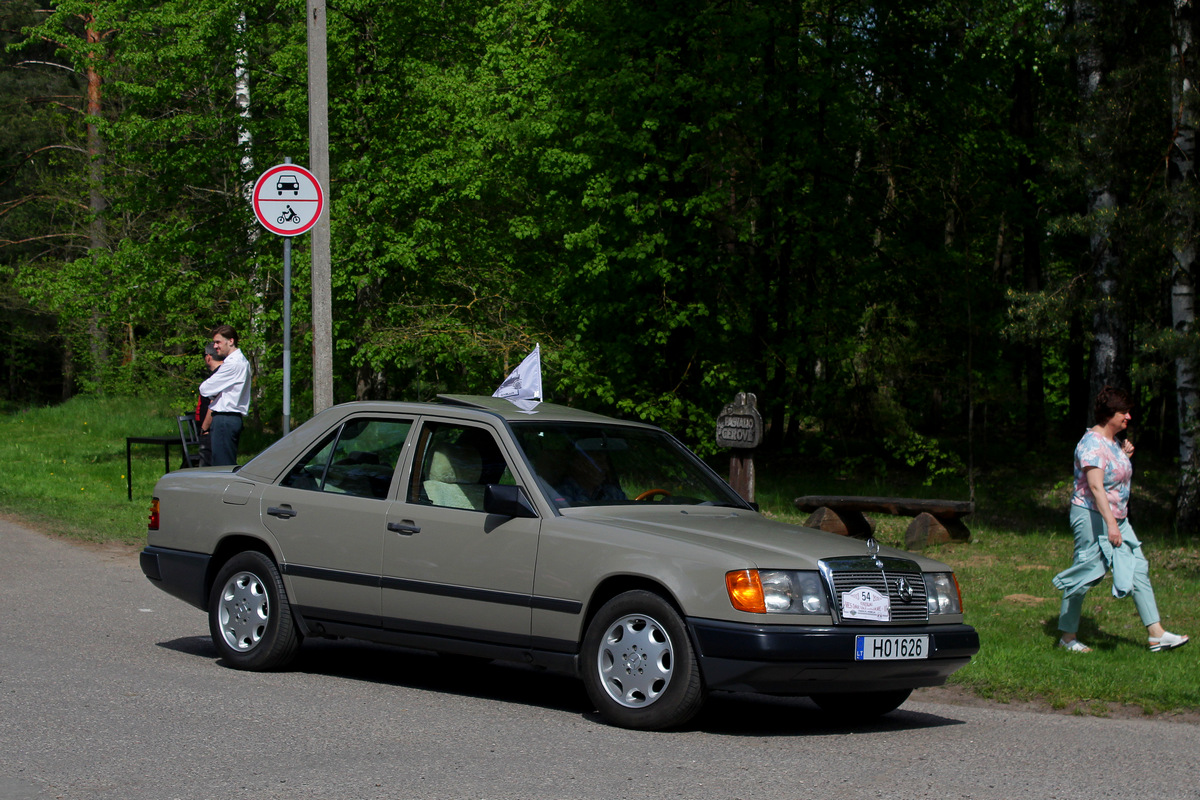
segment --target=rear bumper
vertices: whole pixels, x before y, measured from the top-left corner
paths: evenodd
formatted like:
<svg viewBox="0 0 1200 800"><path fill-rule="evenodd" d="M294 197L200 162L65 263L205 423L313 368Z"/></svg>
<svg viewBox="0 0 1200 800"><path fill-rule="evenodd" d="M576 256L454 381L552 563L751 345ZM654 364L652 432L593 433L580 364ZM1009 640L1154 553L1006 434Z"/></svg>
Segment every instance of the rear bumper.
<svg viewBox="0 0 1200 800"><path fill-rule="evenodd" d="M151 546L147 546L140 554L140 564L143 572L149 580L164 591L202 610L207 610L208 574L211 556L207 554Z"/></svg>
<svg viewBox="0 0 1200 800"><path fill-rule="evenodd" d="M789 695L808 695L829 692L880 691L940 685L979 651L978 633L966 624L892 627L841 626L809 627L770 625L751 625L703 619L690 619L688 623L698 650L701 672L709 690L748 691ZM855 640L858 635L929 635L930 655L927 659L894 661L855 661Z"/></svg>

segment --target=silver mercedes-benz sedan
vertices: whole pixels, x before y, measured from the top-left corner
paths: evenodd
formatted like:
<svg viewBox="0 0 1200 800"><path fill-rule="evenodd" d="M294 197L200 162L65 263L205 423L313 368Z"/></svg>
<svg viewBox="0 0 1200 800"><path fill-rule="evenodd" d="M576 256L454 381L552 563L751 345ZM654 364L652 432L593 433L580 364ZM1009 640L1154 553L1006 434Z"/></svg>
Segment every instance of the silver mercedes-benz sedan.
<svg viewBox="0 0 1200 800"><path fill-rule="evenodd" d="M141 569L160 588L208 613L212 640L225 663L238 669L267 670L285 666L306 637L352 637L460 656L515 661L578 676L602 716L616 725L650 730L678 726L695 715L711 691L746 691L809 696L827 710L857 718L887 713L905 701L913 688L940 684L980 649L976 631L964 623L958 584L950 567L928 558L765 518L675 438L658 428L544 403L528 413L496 397L442 396L439 403L349 403L321 412L240 468L216 467L169 472L156 485Z"/></svg>

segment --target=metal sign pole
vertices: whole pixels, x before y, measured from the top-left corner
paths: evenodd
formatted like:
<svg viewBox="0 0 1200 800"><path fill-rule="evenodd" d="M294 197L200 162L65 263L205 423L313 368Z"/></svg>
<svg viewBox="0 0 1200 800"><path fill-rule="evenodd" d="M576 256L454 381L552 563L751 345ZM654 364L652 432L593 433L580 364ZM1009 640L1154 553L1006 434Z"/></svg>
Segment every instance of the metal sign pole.
<svg viewBox="0 0 1200 800"><path fill-rule="evenodd" d="M284 298L283 321L283 432L285 436L290 430L291 402L290 390L291 376L291 263L292 241L290 237L284 237L284 265L283 286Z"/></svg>
<svg viewBox="0 0 1200 800"><path fill-rule="evenodd" d="M284 297L283 312L283 348L282 427L284 436L290 432L291 400L290 392L291 374L291 262L292 242L291 237L284 237L283 272L283 293ZM283 163L290 164L292 159L288 156Z"/></svg>
<svg viewBox="0 0 1200 800"><path fill-rule="evenodd" d="M253 189L252 202L257 219L268 230L285 238L284 249L283 387L282 427L285 435L290 432L291 402L291 238L309 231L323 218L325 193L317 177L303 167L292 163L292 158L286 158L284 163L272 167L260 175Z"/></svg>

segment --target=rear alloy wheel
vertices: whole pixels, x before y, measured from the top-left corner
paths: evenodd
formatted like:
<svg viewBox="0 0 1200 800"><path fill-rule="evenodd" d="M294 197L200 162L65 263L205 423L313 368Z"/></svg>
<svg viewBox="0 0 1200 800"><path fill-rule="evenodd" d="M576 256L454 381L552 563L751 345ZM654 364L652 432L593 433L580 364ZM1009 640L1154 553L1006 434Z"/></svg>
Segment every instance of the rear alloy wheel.
<svg viewBox="0 0 1200 800"><path fill-rule="evenodd" d="M896 709L906 701L911 693L911 689L848 693L833 693L813 695L811 699L825 712L843 717L848 721L868 719L884 715Z"/></svg>
<svg viewBox="0 0 1200 800"><path fill-rule="evenodd" d="M650 592L638 590L619 595L604 605L589 624L583 643L581 658L584 681L589 697L604 718L621 727L648 730L657 730L681 725L698 712L705 698L696 657L685 626L676 610L661 597Z"/></svg>
<svg viewBox="0 0 1200 800"><path fill-rule="evenodd" d="M278 569L270 558L258 551L245 551L234 556L220 570L213 584L209 602L210 633L220 655L234 668L260 671L278 668L290 661L301 643L301 636L296 626Z"/></svg>

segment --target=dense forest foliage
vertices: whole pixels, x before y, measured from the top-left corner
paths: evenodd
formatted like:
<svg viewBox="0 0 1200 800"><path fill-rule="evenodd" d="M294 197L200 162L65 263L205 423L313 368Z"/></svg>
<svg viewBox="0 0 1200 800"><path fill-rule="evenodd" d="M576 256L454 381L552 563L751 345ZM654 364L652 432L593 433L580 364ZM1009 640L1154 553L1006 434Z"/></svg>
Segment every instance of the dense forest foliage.
<svg viewBox="0 0 1200 800"><path fill-rule="evenodd" d="M947 468L966 462L966 441L989 437L1038 445L1050 434L1076 434L1089 420L1090 398L1104 382L1130 386L1138 400L1139 444L1180 456L1182 487L1191 486L1195 395L1192 295L1196 218L1192 6L1181 1L812 0L336 0L327 6L335 399L427 399L442 391L487 393L539 342L549 399L655 421L696 442L709 442L715 413L739 391L754 391L769 426L767 447L786 450L817 431L829 457L852 455L855 442L882 442L892 455ZM0 395L11 406L83 393L192 393L207 330L232 323L255 366L259 425L278 426L281 390L282 243L256 226L246 190L266 167L308 156L305 4L297 0L4 0L0 104L0 309L10 334ZM311 334L306 240L296 240L293 347L303 357ZM312 363L295 357L295 415L304 417Z"/></svg>

